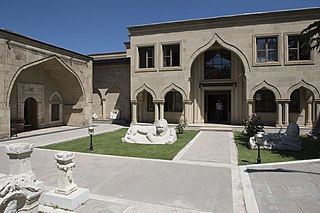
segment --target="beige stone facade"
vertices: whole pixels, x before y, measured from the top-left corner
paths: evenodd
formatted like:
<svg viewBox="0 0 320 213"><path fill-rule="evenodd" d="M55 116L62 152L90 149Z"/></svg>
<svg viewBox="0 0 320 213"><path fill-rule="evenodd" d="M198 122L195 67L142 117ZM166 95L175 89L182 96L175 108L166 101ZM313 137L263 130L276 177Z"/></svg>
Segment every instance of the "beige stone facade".
<svg viewBox="0 0 320 213"><path fill-rule="evenodd" d="M308 57L304 58L297 53L299 46L295 37L311 23L320 19L320 8L240 15L156 24L129 27L130 39L130 46L126 51L131 60L131 94L132 122L152 122L157 119L164 118L171 122L177 123L181 118L192 124L212 123L219 122L233 124L241 124L243 120L254 112L261 116L266 124L275 125L286 125L290 122L296 122L300 125L311 126L319 113L320 107L320 80L319 76L320 68L320 52L312 51ZM175 105L177 100L182 102L182 109L174 111L166 103L166 97L169 92L179 96L171 102ZM221 115L216 114L218 108L216 104L218 99L222 101L223 107ZM173 58L174 51L179 53L178 59ZM174 65L170 64L173 60L179 61ZM226 70L231 70L226 74L222 74ZM150 107L150 99L154 107Z"/></svg>
<svg viewBox="0 0 320 213"><path fill-rule="evenodd" d="M60 48L11 32L4 30L0 30L0 104L0 137L10 137L10 130L21 131L28 129L33 129L42 128L60 125L83 126L87 125L91 123L92 88L92 58Z"/></svg>
<svg viewBox="0 0 320 213"><path fill-rule="evenodd" d="M120 53L98 54L90 55L93 59L93 102L93 106L92 110L96 113L99 119L110 119L110 115L111 111L115 110L119 110L120 114L118 118L121 122L130 123L130 60L125 53Z"/></svg>

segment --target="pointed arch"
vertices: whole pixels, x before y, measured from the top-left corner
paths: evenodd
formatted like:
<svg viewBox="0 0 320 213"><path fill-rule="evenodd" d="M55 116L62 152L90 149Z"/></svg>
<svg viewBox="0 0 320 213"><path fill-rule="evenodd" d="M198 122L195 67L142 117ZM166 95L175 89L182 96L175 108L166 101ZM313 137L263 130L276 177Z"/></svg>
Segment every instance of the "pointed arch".
<svg viewBox="0 0 320 213"><path fill-rule="evenodd" d="M104 95L106 96L108 93L112 92L117 91L121 92L123 90L121 88L115 85L113 85L113 86L106 90Z"/></svg>
<svg viewBox="0 0 320 213"><path fill-rule="evenodd" d="M301 81L291 86L287 91L286 96L290 98L291 93L296 89L298 89L302 87L307 89L311 91L313 94L315 99L320 99L320 95L318 89L316 87L302 79Z"/></svg>
<svg viewBox="0 0 320 213"><path fill-rule="evenodd" d="M157 98L155 92L149 87L145 84L144 84L136 90L135 91L133 94L132 99L133 100L137 100L137 95L144 90L148 92L152 95L153 100L157 100Z"/></svg>
<svg viewBox="0 0 320 213"><path fill-rule="evenodd" d="M164 100L166 95L169 91L174 90L178 91L182 96L183 100L187 100L187 96L184 90L175 84L173 82L172 84L165 88L161 93L160 99L163 100Z"/></svg>
<svg viewBox="0 0 320 213"><path fill-rule="evenodd" d="M55 55L51 55L51 56L26 64L22 66L16 71L9 84L8 89L6 93L6 104L8 108L9 106L10 100L10 96L15 82L19 75L20 75L22 71L26 70L29 68L42 64L42 63L51 62L53 61L59 64L65 68L65 70L69 71L77 80L81 88L82 96L83 94L85 101L86 99L86 94L85 94L83 85L79 77L74 70L73 70L62 61L59 57Z"/></svg>
<svg viewBox="0 0 320 213"><path fill-rule="evenodd" d="M272 91L275 96L276 99L281 99L281 95L278 89L274 86L270 84L264 80L262 82L251 89L249 93L248 99L253 99L254 94L259 90L264 88L266 89L270 89L268 90Z"/></svg>
<svg viewBox="0 0 320 213"><path fill-rule="evenodd" d="M51 95L49 100L51 101L55 95L56 96L59 98L59 101L62 101L62 98L60 94L56 91Z"/></svg>
<svg viewBox="0 0 320 213"><path fill-rule="evenodd" d="M244 67L245 73L245 74L250 73L250 68L248 59L246 57L242 51L234 45L231 44L225 41L216 33L215 33L209 41L205 44L199 48L192 54L188 60L187 66L188 70L191 70L191 67L193 62L196 58L198 56L202 53L209 49L210 47L216 43L217 43L226 49L227 49L236 53L241 60Z"/></svg>

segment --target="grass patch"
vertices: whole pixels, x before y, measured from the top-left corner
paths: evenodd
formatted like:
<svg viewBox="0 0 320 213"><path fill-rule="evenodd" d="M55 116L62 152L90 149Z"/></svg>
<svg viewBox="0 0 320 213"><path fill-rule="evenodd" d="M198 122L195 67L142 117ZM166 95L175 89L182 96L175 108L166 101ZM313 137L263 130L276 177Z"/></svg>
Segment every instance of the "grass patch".
<svg viewBox="0 0 320 213"><path fill-rule="evenodd" d="M262 163L266 163L281 162L297 160L315 159L320 158L320 139L314 140L308 137L306 134L301 137L302 144L301 145L302 147L300 152L295 151L273 150L265 150L261 149L261 159ZM257 149L254 150L247 148L248 137L244 136L241 132L234 132L234 137L238 150L238 164L241 165L255 164L257 157Z"/></svg>
<svg viewBox="0 0 320 213"><path fill-rule="evenodd" d="M133 157L148 158L157 159L172 160L179 151L199 132L197 131L186 131L182 134L177 134L177 141L173 144L157 145L135 144L125 143L120 140L126 133L128 129L120 129L120 130L113 132L106 133L93 136L93 141L94 151L93 153L97 154L101 154L123 156ZM46 149L59 150L77 152L92 153L87 150L89 147L89 137L84 137L86 138L82 138L70 141L39 147Z"/></svg>

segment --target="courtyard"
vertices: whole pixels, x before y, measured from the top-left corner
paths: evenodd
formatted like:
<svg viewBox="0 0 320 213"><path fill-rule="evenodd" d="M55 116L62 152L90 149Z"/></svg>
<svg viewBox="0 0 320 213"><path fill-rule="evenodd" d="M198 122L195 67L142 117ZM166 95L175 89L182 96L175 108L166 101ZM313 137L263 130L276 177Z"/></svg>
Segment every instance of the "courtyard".
<svg viewBox="0 0 320 213"><path fill-rule="evenodd" d="M80 212L193 212L289 212L318 212L319 207L320 183L320 160L294 161L287 163L276 163L270 164L238 166L237 151L232 132L228 131L212 131L208 129L199 132L172 160L162 160L82 153L76 152L74 161L76 165L74 172L74 181L80 187L90 189L90 200L75 211ZM87 136L87 129L66 127L48 131L40 130L33 135L29 133L0 143L0 156L1 160L0 173L8 174L9 170L8 159L5 153L5 145L24 142L33 143L37 147ZM31 158L32 166L38 180L44 181L44 185L47 190L55 187L57 183L55 163L53 156L57 151L35 148ZM123 126L112 124L95 124L96 134L121 129Z"/></svg>

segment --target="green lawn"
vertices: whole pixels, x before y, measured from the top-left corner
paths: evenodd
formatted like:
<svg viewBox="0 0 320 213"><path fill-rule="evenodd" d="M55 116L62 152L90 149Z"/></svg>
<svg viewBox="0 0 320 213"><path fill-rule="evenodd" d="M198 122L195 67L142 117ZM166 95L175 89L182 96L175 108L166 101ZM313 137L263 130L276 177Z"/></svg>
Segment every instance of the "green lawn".
<svg viewBox="0 0 320 213"><path fill-rule="evenodd" d="M320 158L320 139L314 140L310 139L305 135L301 136L302 144L302 148L300 152L293 151L271 150L261 150L261 159L262 163L280 162L298 160L313 159ZM246 145L248 140L249 139L240 132L234 132L235 141L237 145L238 151L238 157L239 165L255 164L257 157L257 150L248 149Z"/></svg>
<svg viewBox="0 0 320 213"><path fill-rule="evenodd" d="M94 153L98 154L102 154L133 157L148 158L157 159L172 160L179 151L199 132L197 131L186 131L182 134L177 135L178 139L174 144L164 145L153 145L122 143L121 139L126 133L127 129L121 129L116 131L93 136ZM66 151L79 152L92 153L87 150L89 146L89 137L83 138L56 144L54 144L42 147L41 148L57 150L62 150Z"/></svg>

